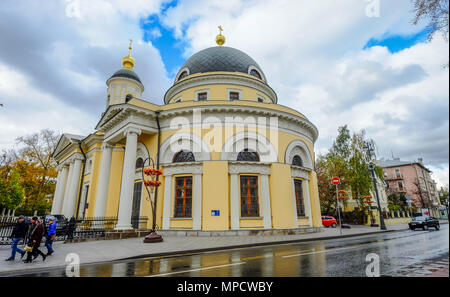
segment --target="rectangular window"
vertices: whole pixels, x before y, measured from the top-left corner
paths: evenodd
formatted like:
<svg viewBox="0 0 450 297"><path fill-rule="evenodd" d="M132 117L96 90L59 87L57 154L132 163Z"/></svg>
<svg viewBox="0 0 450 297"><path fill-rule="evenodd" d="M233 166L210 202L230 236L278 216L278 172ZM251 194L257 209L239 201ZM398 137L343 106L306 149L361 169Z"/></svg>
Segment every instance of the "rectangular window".
<svg viewBox="0 0 450 297"><path fill-rule="evenodd" d="M400 178L401 176L401 174L400 169L395 169L395 173L397 178Z"/></svg>
<svg viewBox="0 0 450 297"><path fill-rule="evenodd" d="M207 92L200 92L202 93L198 93L197 96L197 100L200 101L206 101L207 99Z"/></svg>
<svg viewBox="0 0 450 297"><path fill-rule="evenodd" d="M399 191L404 191L403 183L400 181L399 180L398 185Z"/></svg>
<svg viewBox="0 0 450 297"><path fill-rule="evenodd" d="M304 217L305 215L304 199L303 195L302 182L301 180L294 180L295 192L296 201L297 215L299 217Z"/></svg>
<svg viewBox="0 0 450 297"><path fill-rule="evenodd" d="M237 100L241 99L239 97L239 92L230 92L229 94L230 100Z"/></svg>
<svg viewBox="0 0 450 297"><path fill-rule="evenodd" d="M241 208L241 217L259 217L259 212L258 189L258 176L240 176Z"/></svg>
<svg viewBox="0 0 450 297"><path fill-rule="evenodd" d="M138 229L139 220L138 219L140 215L140 209L141 201L142 189L143 183L141 182L136 182L134 185L133 197L132 204L132 226L134 229Z"/></svg>
<svg viewBox="0 0 450 297"><path fill-rule="evenodd" d="M174 217L192 217L192 177L190 176L188 177L176 177L175 182L175 208Z"/></svg>

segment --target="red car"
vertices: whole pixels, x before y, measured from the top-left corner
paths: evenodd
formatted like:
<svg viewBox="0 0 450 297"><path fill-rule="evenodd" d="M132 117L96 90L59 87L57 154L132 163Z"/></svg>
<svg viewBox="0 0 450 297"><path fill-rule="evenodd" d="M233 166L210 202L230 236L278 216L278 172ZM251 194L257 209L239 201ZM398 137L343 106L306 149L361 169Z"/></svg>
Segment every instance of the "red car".
<svg viewBox="0 0 450 297"><path fill-rule="evenodd" d="M330 216L322 216L322 222L323 226L328 227L332 226L330 227L336 228L337 224L338 224L335 218Z"/></svg>

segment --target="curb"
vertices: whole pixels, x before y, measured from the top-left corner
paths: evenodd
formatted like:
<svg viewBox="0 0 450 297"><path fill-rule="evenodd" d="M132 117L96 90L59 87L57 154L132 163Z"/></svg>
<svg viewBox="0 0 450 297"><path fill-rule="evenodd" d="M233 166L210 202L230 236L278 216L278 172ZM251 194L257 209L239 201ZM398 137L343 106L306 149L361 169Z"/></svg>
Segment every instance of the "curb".
<svg viewBox="0 0 450 297"><path fill-rule="evenodd" d="M80 268L90 266L108 263L112 263L130 260L154 257L179 256L189 254L197 254L205 252L227 250L242 248L265 246L284 244L318 241L338 239L349 238L353 237L370 235L383 233L400 232L410 230L408 229L402 229L398 230L394 230L376 231L365 233L348 234L348 235L311 238L266 242L247 244L240 244L231 246L227 246L190 250L186 250L171 252L147 254L111 260L86 263L80 265ZM45 271L47 272L55 270L65 269L66 265L60 266L35 268L24 270L19 270L0 272L0 277L17 276L22 273L26 272L25 276L36 272Z"/></svg>
<svg viewBox="0 0 450 297"><path fill-rule="evenodd" d="M113 261L121 261L137 259L153 257L173 256L189 254L196 254L204 252L226 250L241 248L265 246L284 244L297 243L317 241L348 238L353 237L385 233L405 231L410 229L402 229L400 230L390 230L369 232L367 233L351 234L339 236L334 236L311 238L304 239L284 240L278 241L266 242L247 244L242 244L229 246L208 248L203 249L187 250L171 252L159 253L147 254L136 256L118 259Z"/></svg>

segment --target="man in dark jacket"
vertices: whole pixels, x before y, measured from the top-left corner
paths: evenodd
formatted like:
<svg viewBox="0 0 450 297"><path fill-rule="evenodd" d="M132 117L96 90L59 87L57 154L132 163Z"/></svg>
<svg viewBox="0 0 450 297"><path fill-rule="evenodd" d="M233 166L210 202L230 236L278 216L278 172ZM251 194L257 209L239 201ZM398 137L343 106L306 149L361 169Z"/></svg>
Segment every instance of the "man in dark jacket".
<svg viewBox="0 0 450 297"><path fill-rule="evenodd" d="M12 240L11 247L12 251L11 256L5 261L14 261L16 252L19 252L21 255L21 259L25 255L25 251L17 247L18 244L22 239L24 243L25 242L25 238L29 227L25 220L25 217L21 215L18 220L10 237Z"/></svg>
<svg viewBox="0 0 450 297"><path fill-rule="evenodd" d="M29 233L27 245L32 247L32 251L27 253L27 259L23 262L27 263L31 263L32 261L32 255L34 260L39 255L41 255L43 259L44 262L46 258L46 255L41 251L39 249L44 233L44 228L43 224L39 221L37 217L33 217L31 221L32 223Z"/></svg>

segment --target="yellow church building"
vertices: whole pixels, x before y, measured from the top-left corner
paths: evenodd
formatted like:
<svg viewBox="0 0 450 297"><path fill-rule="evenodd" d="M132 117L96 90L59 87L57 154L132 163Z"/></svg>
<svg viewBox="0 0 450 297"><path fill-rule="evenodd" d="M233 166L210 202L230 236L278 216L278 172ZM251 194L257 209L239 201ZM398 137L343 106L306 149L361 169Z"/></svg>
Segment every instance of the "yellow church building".
<svg viewBox="0 0 450 297"><path fill-rule="evenodd" d="M114 73L107 81L106 107L92 135L82 136L64 133L61 137L53 154L58 166L57 183L52 206L51 214L62 214L69 218L117 217L116 230L131 230L139 227L132 218L149 217L147 228L151 228L152 209L142 181L142 166L148 166L147 158L153 158L163 173L159 178L161 184L157 191L156 220L157 230L185 230L204 231L301 229L307 228L316 230L322 226L316 174L314 170L314 144L318 136L318 130L302 113L285 106L279 105L277 95L267 82L265 73L251 57L237 49L224 46L225 38L221 33L215 38L218 45L198 52L187 60L176 75L174 83L165 94L162 106L143 100L144 84L134 71L135 61L131 56L131 42L128 55L122 59L123 68Z"/></svg>

